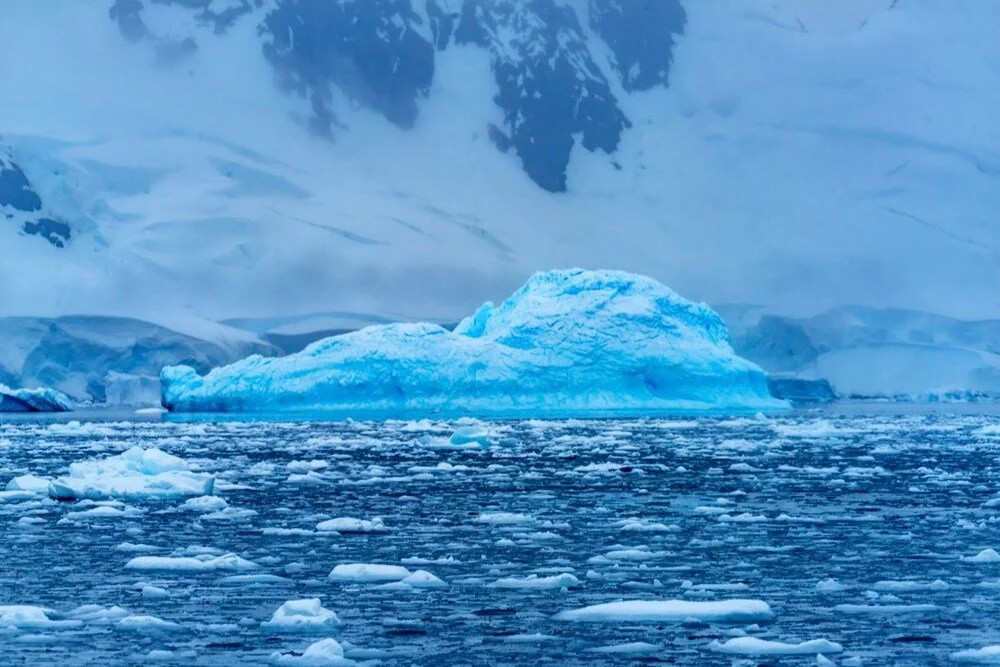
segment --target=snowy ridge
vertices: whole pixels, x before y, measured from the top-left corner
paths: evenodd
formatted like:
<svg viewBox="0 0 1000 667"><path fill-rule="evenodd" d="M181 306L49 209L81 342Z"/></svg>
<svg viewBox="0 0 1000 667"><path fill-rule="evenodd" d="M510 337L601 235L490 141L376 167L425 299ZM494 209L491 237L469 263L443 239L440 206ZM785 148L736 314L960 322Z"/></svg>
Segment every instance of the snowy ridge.
<svg viewBox="0 0 1000 667"><path fill-rule="evenodd" d="M738 409L779 408L786 404L769 396L763 371L733 354L724 322L707 305L691 303L652 279L622 272L570 270L537 274L500 306L487 303L452 331L427 323L374 326L314 343L299 353L271 360L255 356L201 376L187 366L165 368L161 375L164 405L172 411L210 411L350 410L391 414L436 411L490 415L531 415L718 408Z"/></svg>

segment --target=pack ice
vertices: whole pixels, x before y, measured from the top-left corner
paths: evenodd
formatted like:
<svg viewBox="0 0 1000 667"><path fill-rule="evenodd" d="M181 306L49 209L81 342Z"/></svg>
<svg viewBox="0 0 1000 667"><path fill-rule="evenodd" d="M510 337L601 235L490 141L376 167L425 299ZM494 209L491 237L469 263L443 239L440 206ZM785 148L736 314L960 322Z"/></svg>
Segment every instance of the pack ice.
<svg viewBox="0 0 1000 667"><path fill-rule="evenodd" d="M202 376L188 366L165 367L161 375L164 405L174 412L318 410L385 412L471 411L481 415L542 415L663 410L779 408L786 404L769 396L763 370L733 352L725 322L706 305L690 302L651 278L622 272L573 270L538 273L498 307L488 302L450 331L438 325L419 323L380 325L318 341L297 354L270 359L255 355Z"/></svg>

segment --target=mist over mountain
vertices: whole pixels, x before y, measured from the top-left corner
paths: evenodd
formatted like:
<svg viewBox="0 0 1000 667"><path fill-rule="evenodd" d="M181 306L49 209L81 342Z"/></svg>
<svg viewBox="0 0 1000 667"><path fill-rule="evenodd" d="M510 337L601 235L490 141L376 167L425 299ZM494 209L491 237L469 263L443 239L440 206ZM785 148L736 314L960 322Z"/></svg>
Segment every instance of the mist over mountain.
<svg viewBox="0 0 1000 667"><path fill-rule="evenodd" d="M754 303L774 312L806 317L846 303L926 310L964 318L1000 317L1000 128L993 117L1000 104L999 6L989 0L931 3L908 0L851 0L833 3L781 0L52 0L5 2L0 30L0 245L0 314L52 317L80 313L147 318L154 321L278 317L338 311L371 318L452 320L487 299L503 297L535 270L571 266L618 268L648 274L692 298L715 303Z"/></svg>

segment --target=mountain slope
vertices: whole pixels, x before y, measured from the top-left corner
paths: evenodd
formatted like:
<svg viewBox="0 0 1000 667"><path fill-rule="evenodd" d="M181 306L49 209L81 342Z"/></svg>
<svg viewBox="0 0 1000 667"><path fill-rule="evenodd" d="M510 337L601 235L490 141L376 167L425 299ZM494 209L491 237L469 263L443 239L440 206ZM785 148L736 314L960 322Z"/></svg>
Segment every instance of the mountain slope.
<svg viewBox="0 0 1000 667"><path fill-rule="evenodd" d="M452 320L484 299L501 297L537 268L578 265L622 268L648 274L699 300L760 303L780 312L809 314L845 303L913 308L970 318L999 315L1000 132L990 113L1000 105L1000 66L994 31L1000 8L988 0L942 5L904 0L651 2L615 0L342 0L56 0L8 4L0 29L0 85L7 101L0 108L0 311L45 316L84 312L143 317L265 317L327 311L362 312L389 318ZM35 192L40 206L24 212L14 199Z"/></svg>

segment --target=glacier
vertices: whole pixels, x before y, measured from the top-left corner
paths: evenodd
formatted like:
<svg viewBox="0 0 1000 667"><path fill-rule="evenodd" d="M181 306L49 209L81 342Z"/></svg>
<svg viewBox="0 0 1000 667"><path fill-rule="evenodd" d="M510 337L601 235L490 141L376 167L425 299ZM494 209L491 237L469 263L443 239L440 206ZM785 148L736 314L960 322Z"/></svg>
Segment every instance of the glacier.
<svg viewBox="0 0 1000 667"><path fill-rule="evenodd" d="M169 366L161 372L163 406L174 412L264 412L297 410L354 411L388 414L437 412L488 416L567 415L713 409L772 409L788 405L770 396L763 370L733 353L725 323L708 305L692 303L651 278L625 272L572 270L538 273L498 307L488 301L452 331L436 324L418 323L379 325L318 341L297 354L269 359L255 355L202 376L188 366Z"/></svg>
<svg viewBox="0 0 1000 667"><path fill-rule="evenodd" d="M0 383L0 412L64 412L73 410L74 406L71 400L60 392L49 388L21 389L13 389Z"/></svg>

